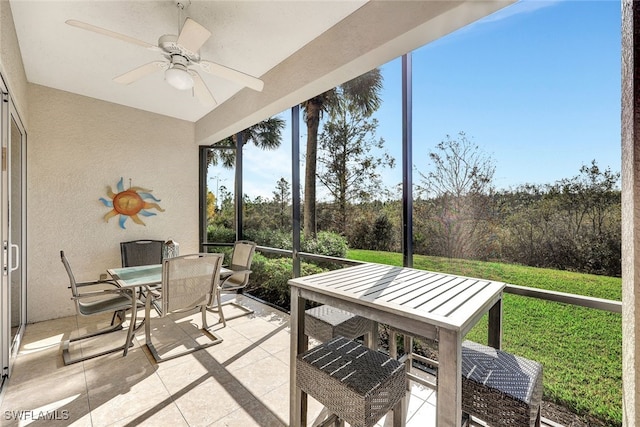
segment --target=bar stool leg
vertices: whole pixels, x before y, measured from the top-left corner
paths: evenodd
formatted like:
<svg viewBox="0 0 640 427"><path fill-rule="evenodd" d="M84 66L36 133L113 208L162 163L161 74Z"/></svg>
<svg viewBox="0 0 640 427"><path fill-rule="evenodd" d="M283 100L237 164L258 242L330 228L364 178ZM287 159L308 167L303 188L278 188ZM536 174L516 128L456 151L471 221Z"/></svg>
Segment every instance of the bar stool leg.
<svg viewBox="0 0 640 427"><path fill-rule="evenodd" d="M390 358L397 360L398 355L397 340L397 336L396 331L390 328L389 331L388 336L388 340L389 354Z"/></svg>
<svg viewBox="0 0 640 427"><path fill-rule="evenodd" d="M378 350L378 323L374 321L370 321L370 329L364 336L364 345L369 348L373 350Z"/></svg>
<svg viewBox="0 0 640 427"><path fill-rule="evenodd" d="M392 410L393 412L393 427L405 427L406 423L407 398L404 397L396 404Z"/></svg>
<svg viewBox="0 0 640 427"><path fill-rule="evenodd" d="M406 357L405 365L406 373L410 375L413 361L413 337L408 335L403 335L403 344L405 349ZM411 386L409 377L407 377L406 383L407 391L411 391Z"/></svg>

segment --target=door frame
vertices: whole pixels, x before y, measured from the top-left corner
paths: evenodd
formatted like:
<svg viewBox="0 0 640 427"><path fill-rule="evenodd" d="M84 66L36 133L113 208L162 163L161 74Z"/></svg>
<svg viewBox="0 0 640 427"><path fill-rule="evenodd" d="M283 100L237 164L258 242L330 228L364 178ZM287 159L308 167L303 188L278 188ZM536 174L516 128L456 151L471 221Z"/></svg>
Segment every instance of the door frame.
<svg viewBox="0 0 640 427"><path fill-rule="evenodd" d="M3 247L2 268L0 292L0 359L2 363L2 376L0 380L2 384L10 377L13 363L18 352L26 324L27 315L26 264L26 158L27 136L25 128L2 75L0 73L0 89L2 97L0 112L1 169L0 180L1 197L0 216L0 239ZM16 260L10 246L13 241L9 224L11 178L10 171L12 118L15 123L21 136L20 177L21 182L20 193L20 243L18 259ZM20 314L18 329L12 339L11 327L12 322L11 303L11 268L18 262L22 266L19 270L21 287ZM4 243L9 243L7 248Z"/></svg>

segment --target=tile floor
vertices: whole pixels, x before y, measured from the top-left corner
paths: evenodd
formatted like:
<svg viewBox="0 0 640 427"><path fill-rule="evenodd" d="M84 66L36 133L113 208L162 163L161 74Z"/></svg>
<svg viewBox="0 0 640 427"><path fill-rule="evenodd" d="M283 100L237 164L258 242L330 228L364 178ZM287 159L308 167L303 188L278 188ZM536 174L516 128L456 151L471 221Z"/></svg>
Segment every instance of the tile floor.
<svg viewBox="0 0 640 427"><path fill-rule="evenodd" d="M86 331L95 319L70 317L28 325L10 380L0 396L0 426L139 426L287 426L289 419L289 336L288 315L240 295L241 303L256 309L256 314L228 321L226 329L218 325L212 329L225 340L220 344L157 364L144 344L144 328L137 332L134 344L125 358L116 353L68 366L62 364L61 342L67 339L71 330L75 334ZM163 356L187 347L203 338L195 325L201 321L198 314L172 319L153 319L151 323L156 348ZM410 396L407 415L409 427L424 427L435 424L435 392L414 384ZM93 351L106 345L118 345L124 341L125 332L118 332L73 344L72 355ZM313 420L321 411L321 404L309 399L309 419ZM209 312L208 321L214 325L218 316ZM144 312L139 310L137 318L142 319Z"/></svg>

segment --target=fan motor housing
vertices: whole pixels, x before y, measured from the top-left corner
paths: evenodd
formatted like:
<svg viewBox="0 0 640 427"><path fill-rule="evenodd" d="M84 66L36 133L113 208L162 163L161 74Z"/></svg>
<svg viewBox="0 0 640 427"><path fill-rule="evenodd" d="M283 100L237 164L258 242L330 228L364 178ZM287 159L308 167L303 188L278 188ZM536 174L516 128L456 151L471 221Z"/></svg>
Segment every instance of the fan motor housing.
<svg viewBox="0 0 640 427"><path fill-rule="evenodd" d="M174 35L164 35L159 38L158 42L158 46L170 57L177 55L181 56L192 62L199 62L200 56L198 52L192 52L177 44L178 36Z"/></svg>

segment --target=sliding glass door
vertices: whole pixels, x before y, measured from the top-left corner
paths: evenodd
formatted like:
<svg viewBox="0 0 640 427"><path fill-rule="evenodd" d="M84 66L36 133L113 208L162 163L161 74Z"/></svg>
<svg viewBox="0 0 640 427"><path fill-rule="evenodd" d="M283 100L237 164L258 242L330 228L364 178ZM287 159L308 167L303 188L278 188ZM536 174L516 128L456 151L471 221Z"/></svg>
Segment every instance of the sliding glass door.
<svg viewBox="0 0 640 427"><path fill-rule="evenodd" d="M2 117L0 132L2 143L1 179L2 203L0 214L2 226L3 260L0 296L0 345L2 365L2 381L10 375L13 359L18 349L26 322L26 272L24 268L25 250L25 194L26 136L24 128L4 83L0 82L3 100L0 111Z"/></svg>

